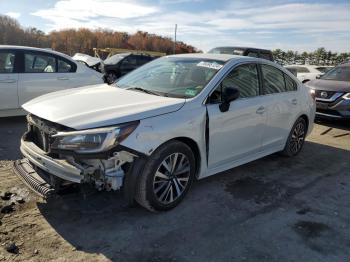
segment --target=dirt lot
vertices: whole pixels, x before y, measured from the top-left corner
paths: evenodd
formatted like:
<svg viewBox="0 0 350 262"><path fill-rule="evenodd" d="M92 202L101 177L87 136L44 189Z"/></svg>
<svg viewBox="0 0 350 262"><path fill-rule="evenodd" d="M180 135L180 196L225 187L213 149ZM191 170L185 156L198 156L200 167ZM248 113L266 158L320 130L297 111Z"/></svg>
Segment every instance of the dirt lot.
<svg viewBox="0 0 350 262"><path fill-rule="evenodd" d="M278 155L273 155L215 176L196 182L191 191L182 204L168 213L152 214L140 208L129 208L125 207L120 193L100 193L85 187L81 188L79 192L71 192L58 196L46 203L28 191L11 170L12 161L20 157L18 148L20 136L25 128L24 118L0 119L0 190L2 194L0 204L4 213L0 213L0 260L31 261L232 261L350 261L350 125L337 126L333 123L319 123L306 143L303 152L293 159L284 158ZM5 250L14 242L18 249L14 248L15 255ZM5 192L16 193L11 197L6 197ZM16 203L6 208L11 202Z"/></svg>

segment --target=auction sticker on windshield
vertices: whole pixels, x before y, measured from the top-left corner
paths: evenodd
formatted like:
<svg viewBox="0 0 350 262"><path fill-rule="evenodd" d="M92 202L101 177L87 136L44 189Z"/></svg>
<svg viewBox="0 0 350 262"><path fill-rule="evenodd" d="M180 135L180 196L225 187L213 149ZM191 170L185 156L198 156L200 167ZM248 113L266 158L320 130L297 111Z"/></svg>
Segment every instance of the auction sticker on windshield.
<svg viewBox="0 0 350 262"><path fill-rule="evenodd" d="M197 66L209 68L217 70L221 69L224 66L222 65L221 65L216 62L208 62L202 61L198 63Z"/></svg>

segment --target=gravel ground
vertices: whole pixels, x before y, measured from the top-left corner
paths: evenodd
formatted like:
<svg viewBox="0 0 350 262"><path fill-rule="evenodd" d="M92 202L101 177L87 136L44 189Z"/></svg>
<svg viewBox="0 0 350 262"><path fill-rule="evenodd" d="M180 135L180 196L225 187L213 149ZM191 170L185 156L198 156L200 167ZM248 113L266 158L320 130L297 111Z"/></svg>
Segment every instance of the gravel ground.
<svg viewBox="0 0 350 262"><path fill-rule="evenodd" d="M24 117L0 119L0 207L0 260L29 261L226 261L350 261L350 176L349 172L350 148L350 125L322 122L316 125L301 154L291 160L275 154L206 179L196 182L183 203L173 210L165 213L153 214L139 207L133 208L125 207L120 193L97 192L86 186L55 197L47 203L30 192L11 171L12 160L20 158L19 147L19 139L25 128Z"/></svg>

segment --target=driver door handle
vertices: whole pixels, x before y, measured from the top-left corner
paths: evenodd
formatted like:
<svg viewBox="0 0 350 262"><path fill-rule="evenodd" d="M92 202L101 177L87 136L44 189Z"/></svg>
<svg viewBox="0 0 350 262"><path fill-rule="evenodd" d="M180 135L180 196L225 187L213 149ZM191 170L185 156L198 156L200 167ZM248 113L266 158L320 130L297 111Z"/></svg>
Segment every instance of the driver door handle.
<svg viewBox="0 0 350 262"><path fill-rule="evenodd" d="M69 80L69 78L67 77L57 77L57 80Z"/></svg>
<svg viewBox="0 0 350 262"><path fill-rule="evenodd" d="M16 79L0 79L0 83L15 83L16 81Z"/></svg>
<svg viewBox="0 0 350 262"><path fill-rule="evenodd" d="M291 100L291 102L293 105L297 105L298 104L298 100L295 98Z"/></svg>
<svg viewBox="0 0 350 262"><path fill-rule="evenodd" d="M265 111L265 107L264 106L260 106L256 111L257 114L263 114Z"/></svg>

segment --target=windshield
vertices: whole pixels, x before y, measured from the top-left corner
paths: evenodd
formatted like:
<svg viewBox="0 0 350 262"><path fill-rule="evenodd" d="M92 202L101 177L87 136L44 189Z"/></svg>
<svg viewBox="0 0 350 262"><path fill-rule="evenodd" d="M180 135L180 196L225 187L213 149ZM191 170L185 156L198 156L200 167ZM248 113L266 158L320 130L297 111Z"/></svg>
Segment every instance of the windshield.
<svg viewBox="0 0 350 262"><path fill-rule="evenodd" d="M118 55L114 55L110 57L105 60L104 59L104 64L115 64L119 62L121 60L126 56L129 54L124 55L126 54L116 54Z"/></svg>
<svg viewBox="0 0 350 262"><path fill-rule="evenodd" d="M339 66L330 70L324 74L321 78L321 79L328 80L347 81L349 81L350 83L350 66Z"/></svg>
<svg viewBox="0 0 350 262"><path fill-rule="evenodd" d="M116 82L117 87L128 89L133 89L136 91L143 91L163 96L183 98L191 98L199 94L211 79L220 69L225 62L216 60L196 58L172 57L165 57L153 61L131 72Z"/></svg>

